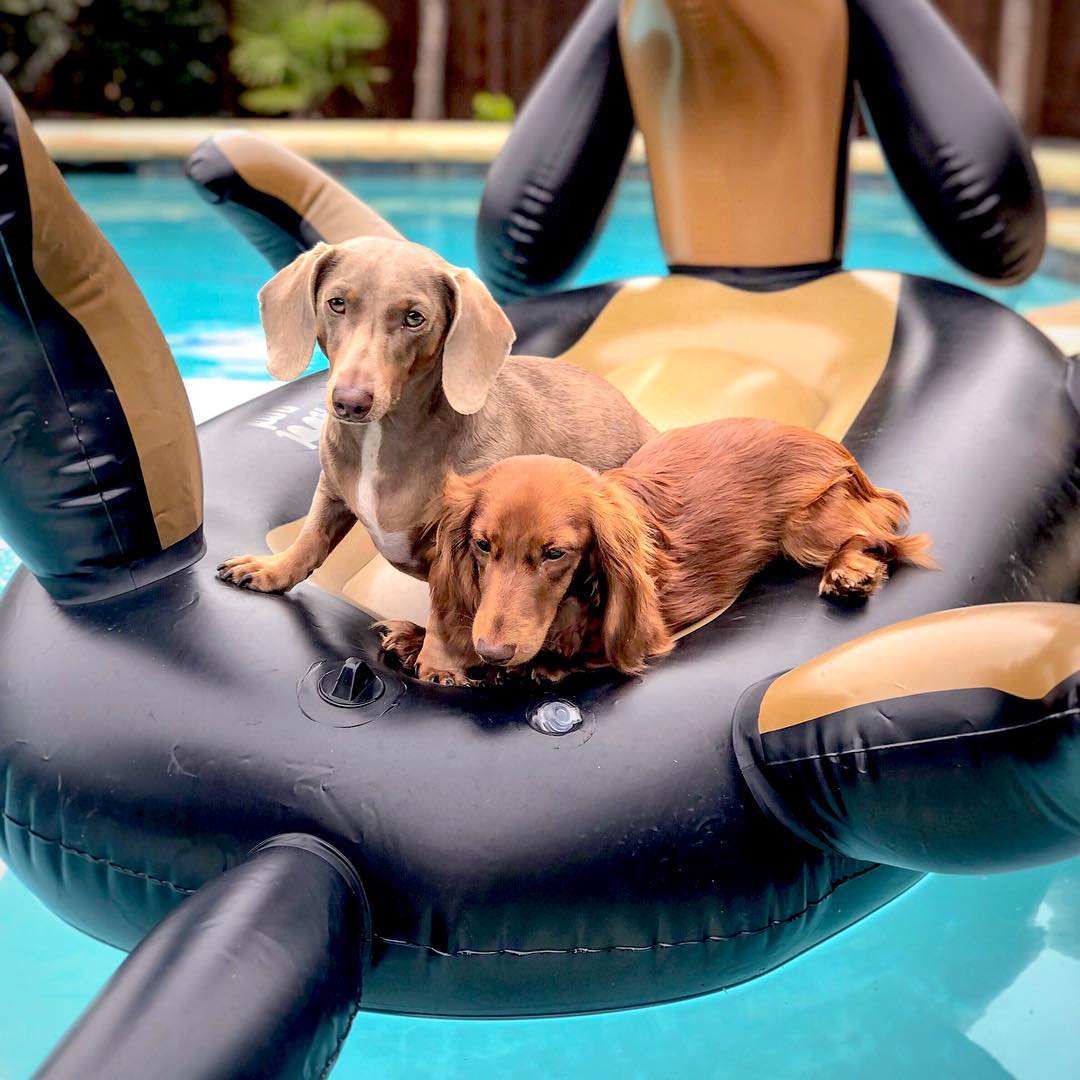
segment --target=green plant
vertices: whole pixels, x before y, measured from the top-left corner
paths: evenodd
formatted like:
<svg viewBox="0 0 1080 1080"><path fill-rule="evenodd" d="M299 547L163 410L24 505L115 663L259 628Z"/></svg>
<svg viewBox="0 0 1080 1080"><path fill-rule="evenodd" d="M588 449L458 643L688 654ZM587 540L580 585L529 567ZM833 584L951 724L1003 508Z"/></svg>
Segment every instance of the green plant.
<svg viewBox="0 0 1080 1080"><path fill-rule="evenodd" d="M83 11L94 0L0 0L0 17L13 16L14 22L4 19L0 26L5 46L0 57L0 73L11 79L16 89L22 93L30 92L65 57L76 41L75 27Z"/></svg>
<svg viewBox="0 0 1080 1080"><path fill-rule="evenodd" d="M25 103L37 109L125 116L212 115L233 104L233 82L227 75L228 49L226 0L0 0L0 72L16 89Z"/></svg>
<svg viewBox="0 0 1080 1080"><path fill-rule="evenodd" d="M251 111L265 114L298 113L317 109L333 92L344 89L367 107L374 102L373 84L384 82L391 76L387 68L371 64L367 54L385 45L389 34L387 22L376 8L362 0L236 0L233 33L235 44L230 55L231 70L248 89L240 97L240 103Z"/></svg>
<svg viewBox="0 0 1080 1080"><path fill-rule="evenodd" d="M473 119L483 121L499 121L508 122L514 120L516 109L513 100L506 94L481 91L474 94L472 101Z"/></svg>

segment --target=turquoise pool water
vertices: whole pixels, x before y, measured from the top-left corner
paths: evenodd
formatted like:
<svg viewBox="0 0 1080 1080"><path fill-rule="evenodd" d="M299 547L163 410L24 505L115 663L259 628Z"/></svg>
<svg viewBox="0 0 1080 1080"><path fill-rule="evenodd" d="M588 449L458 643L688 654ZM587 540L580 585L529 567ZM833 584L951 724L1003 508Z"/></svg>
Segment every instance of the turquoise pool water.
<svg viewBox="0 0 1080 1080"><path fill-rule="evenodd" d="M1078 1075L1080 1055L1080 859L1057 867L990 878L931 878L845 934L746 987L670 1006L593 1017L496 1023L434 1021L360 1014L333 1076L368 1080L536 1078L658 1080L662 1077L849 1078L959 1077L1057 1080ZM255 293L269 274L263 262L174 174L87 175L68 178L77 198L108 235L140 284L171 343L200 418L266 386ZM123 955L76 932L45 910L0 864L0 1080L28 1077L120 962ZM473 264L472 230L481 184L476 175L436 173L352 175L347 181L408 235L461 264ZM887 267L965 282L930 245L904 206L885 183L857 187L849 227L848 265ZM580 279L582 283L663 269L646 182L632 176L624 186L614 216ZM1080 296L1080 286L1042 274L1014 291L986 290L1021 310ZM0 545L0 586L14 568L14 556Z"/></svg>

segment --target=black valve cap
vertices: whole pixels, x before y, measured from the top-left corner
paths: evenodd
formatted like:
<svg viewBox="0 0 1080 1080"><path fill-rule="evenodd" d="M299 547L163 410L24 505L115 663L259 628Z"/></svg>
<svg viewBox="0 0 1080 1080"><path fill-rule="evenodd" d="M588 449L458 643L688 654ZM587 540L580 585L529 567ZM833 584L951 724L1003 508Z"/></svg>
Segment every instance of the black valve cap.
<svg viewBox="0 0 1080 1080"><path fill-rule="evenodd" d="M383 690L383 683L364 660L356 657L350 657L341 664L340 668L333 667L324 674L319 682L318 688L320 696L329 703L343 707L356 707L368 704L378 698Z"/></svg>

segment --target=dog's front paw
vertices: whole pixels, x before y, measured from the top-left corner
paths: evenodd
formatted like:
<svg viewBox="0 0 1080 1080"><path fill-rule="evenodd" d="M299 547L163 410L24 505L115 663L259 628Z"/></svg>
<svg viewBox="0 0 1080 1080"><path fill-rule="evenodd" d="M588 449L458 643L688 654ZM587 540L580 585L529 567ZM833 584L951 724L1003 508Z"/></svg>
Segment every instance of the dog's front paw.
<svg viewBox="0 0 1080 1080"><path fill-rule="evenodd" d="M412 670L417 666L419 656L425 640L426 632L424 628L407 620L386 620L373 625L372 629L379 635L382 651L397 661L403 669Z"/></svg>
<svg viewBox="0 0 1080 1080"><path fill-rule="evenodd" d="M883 583L887 576L887 566L882 560L864 552L846 552L827 567L819 585L819 595L841 603L859 603L874 593Z"/></svg>
<svg viewBox="0 0 1080 1080"><path fill-rule="evenodd" d="M476 685L467 675L464 670L433 667L419 662L417 669L417 678L421 681L447 686L459 686L463 687Z"/></svg>
<svg viewBox="0 0 1080 1080"><path fill-rule="evenodd" d="M283 593L304 579L296 577L291 567L279 556L270 555L266 556L242 555L225 561L217 566L217 577L221 580L243 588L266 593Z"/></svg>
<svg viewBox="0 0 1080 1080"><path fill-rule="evenodd" d="M529 674L532 680L540 684L552 684L560 682L579 668L574 668L556 656L536 660L529 666Z"/></svg>

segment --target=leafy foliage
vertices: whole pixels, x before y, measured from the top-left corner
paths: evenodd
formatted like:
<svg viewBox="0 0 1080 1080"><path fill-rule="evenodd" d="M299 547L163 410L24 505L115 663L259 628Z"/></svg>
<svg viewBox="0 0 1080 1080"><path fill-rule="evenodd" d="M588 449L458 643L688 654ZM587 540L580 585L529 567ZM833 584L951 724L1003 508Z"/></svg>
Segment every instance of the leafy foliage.
<svg viewBox="0 0 1080 1080"><path fill-rule="evenodd" d="M66 111L129 115L201 115L217 113L229 105L225 3L221 0L0 0L0 69L28 104Z"/></svg>
<svg viewBox="0 0 1080 1080"><path fill-rule="evenodd" d="M0 54L0 73L11 79L16 89L21 92L32 90L72 48L76 39L75 27L82 10L93 0L0 0L0 34L5 45Z"/></svg>
<svg viewBox="0 0 1080 1080"><path fill-rule="evenodd" d="M377 9L363 0L236 0L233 30L235 45L230 56L231 70L248 89L239 97L242 107L262 114L299 113L315 110L337 91L344 90L368 107L374 103L373 85L386 81L391 75L387 68L373 64L367 54L384 46L390 33L385 19Z"/></svg>
<svg viewBox="0 0 1080 1080"><path fill-rule="evenodd" d="M507 94L481 91L474 94L472 100L473 119L481 121L495 121L508 122L514 120L516 109L513 101Z"/></svg>

